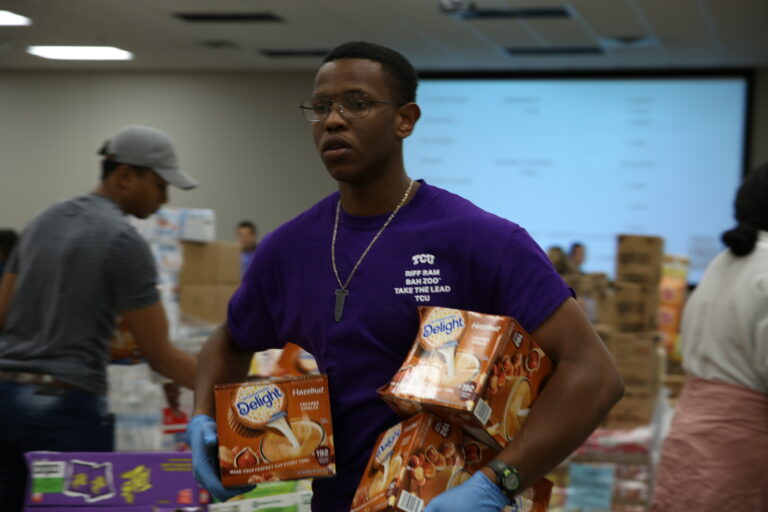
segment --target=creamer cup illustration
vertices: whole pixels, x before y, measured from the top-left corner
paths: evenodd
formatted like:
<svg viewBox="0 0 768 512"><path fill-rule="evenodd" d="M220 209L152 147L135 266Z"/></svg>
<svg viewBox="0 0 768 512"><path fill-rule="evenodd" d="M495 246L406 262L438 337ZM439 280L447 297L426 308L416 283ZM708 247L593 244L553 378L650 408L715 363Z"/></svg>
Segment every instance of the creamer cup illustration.
<svg viewBox="0 0 768 512"><path fill-rule="evenodd" d="M233 406L236 420L254 430L263 429L273 429L279 432L296 448L299 444L286 417L285 405L285 397L281 389L277 386L268 382L262 382L253 384L245 384L238 389Z"/></svg>

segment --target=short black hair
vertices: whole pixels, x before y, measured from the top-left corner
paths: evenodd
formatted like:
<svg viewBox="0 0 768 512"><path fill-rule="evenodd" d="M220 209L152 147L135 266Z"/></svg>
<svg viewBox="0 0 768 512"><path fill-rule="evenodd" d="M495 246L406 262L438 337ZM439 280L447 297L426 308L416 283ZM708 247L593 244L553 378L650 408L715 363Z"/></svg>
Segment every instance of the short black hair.
<svg viewBox="0 0 768 512"><path fill-rule="evenodd" d="M256 226L252 221L247 220L243 220L238 223L237 227L238 229L245 228L249 228L254 234L257 231Z"/></svg>
<svg viewBox="0 0 768 512"><path fill-rule="evenodd" d="M576 251L576 250L580 248L584 248L584 244L580 242L575 242L571 244L569 251L569 255L573 255Z"/></svg>
<svg viewBox="0 0 768 512"><path fill-rule="evenodd" d="M768 162L748 174L738 189L734 203L735 215L738 225L734 228L724 232L721 239L730 249L735 256L743 256L752 252L757 242L759 230L768 231Z"/></svg>
<svg viewBox="0 0 768 512"><path fill-rule="evenodd" d="M16 231L12 229L4 229L0 231L0 262L5 261L9 257L12 250L16 244L18 240L18 235Z"/></svg>
<svg viewBox="0 0 768 512"><path fill-rule="evenodd" d="M392 100L404 103L415 102L418 83L417 73L413 66L403 55L392 49L373 43L361 41L343 43L333 49L325 56L323 63L329 62L341 59L365 59L374 61L380 64L389 82L389 86L394 96Z"/></svg>

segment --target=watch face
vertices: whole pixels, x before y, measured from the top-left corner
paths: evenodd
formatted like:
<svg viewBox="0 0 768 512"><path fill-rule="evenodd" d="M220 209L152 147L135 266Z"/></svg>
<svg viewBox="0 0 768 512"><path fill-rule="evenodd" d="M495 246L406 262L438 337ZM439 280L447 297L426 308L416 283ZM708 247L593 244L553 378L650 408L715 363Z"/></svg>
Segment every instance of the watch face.
<svg viewBox="0 0 768 512"><path fill-rule="evenodd" d="M502 479L503 486L507 492L514 492L518 490L520 483L518 476L514 472L510 471L506 471Z"/></svg>

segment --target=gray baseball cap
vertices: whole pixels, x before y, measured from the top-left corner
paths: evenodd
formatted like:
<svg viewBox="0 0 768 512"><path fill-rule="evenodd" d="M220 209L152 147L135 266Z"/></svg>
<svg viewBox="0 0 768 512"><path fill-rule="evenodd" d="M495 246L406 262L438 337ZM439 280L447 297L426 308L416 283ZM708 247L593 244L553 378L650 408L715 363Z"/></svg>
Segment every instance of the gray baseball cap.
<svg viewBox="0 0 768 512"><path fill-rule="evenodd" d="M112 155L116 162L135 166L151 168L167 182L172 185L181 189L191 189L198 186L198 182L179 167L172 139L167 134L153 127L138 125L131 125L122 129L105 143L100 153Z"/></svg>

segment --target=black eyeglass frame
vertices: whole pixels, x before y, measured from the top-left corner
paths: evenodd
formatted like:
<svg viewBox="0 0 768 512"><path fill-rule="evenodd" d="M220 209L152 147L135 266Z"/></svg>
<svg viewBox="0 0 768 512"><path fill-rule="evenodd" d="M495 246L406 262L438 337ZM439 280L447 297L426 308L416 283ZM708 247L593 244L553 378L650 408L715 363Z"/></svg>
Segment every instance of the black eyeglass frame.
<svg viewBox="0 0 768 512"><path fill-rule="evenodd" d="M349 111L345 109L342 103L338 99L328 98L325 103L329 110L322 117L315 119L309 117L316 115L314 107L302 104L298 107L303 111L305 119L309 122L313 123L325 120L331 113L334 108L342 117L349 120L354 119L361 119L367 117L371 110L371 104L377 103L380 104L388 104L395 105L399 107L403 106L408 103L404 103L390 100L381 100L362 98L357 101L362 101L369 104L364 114L359 116L351 115ZM306 98L305 103L309 101L312 98ZM346 95L345 93L342 97Z"/></svg>

